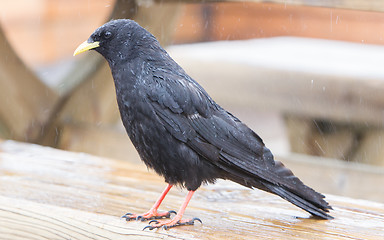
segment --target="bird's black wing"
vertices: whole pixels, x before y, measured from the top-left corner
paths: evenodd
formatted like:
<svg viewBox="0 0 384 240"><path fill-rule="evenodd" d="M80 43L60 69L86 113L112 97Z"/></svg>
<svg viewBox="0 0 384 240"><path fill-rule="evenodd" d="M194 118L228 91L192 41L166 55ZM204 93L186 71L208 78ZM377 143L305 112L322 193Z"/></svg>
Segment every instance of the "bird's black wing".
<svg viewBox="0 0 384 240"><path fill-rule="evenodd" d="M198 84L191 79L186 78L182 75L178 75L165 71L158 71L153 73L153 80L148 93L151 104L159 119L167 130L177 139L189 145L200 154L220 167L232 168L237 169L270 181L277 184L281 181L281 177L270 172L275 165L273 158L264 157L264 144L259 136L233 116L217 105ZM209 153L214 149L215 154ZM200 147L210 145L210 147Z"/></svg>
<svg viewBox="0 0 384 240"><path fill-rule="evenodd" d="M198 84L186 75L173 73L165 70L157 70L153 75L152 84L148 93L153 109L164 126L174 137L185 143L205 159L227 173L223 178L228 178L248 187L256 187L277 194L313 214L328 219L328 214L318 213L313 209L320 208L325 211L331 207L323 200L324 196L305 185L288 169L280 162L274 160L272 155L259 136L239 120L216 104Z"/></svg>

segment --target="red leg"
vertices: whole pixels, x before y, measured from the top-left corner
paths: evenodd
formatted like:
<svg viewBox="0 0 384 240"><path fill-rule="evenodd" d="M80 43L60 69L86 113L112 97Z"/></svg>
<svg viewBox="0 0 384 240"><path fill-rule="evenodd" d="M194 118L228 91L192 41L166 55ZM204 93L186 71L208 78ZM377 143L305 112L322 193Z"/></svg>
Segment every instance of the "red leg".
<svg viewBox="0 0 384 240"><path fill-rule="evenodd" d="M183 204L180 208L179 211L175 217L170 220L162 220L164 221L153 220L149 222L151 224L153 221L155 224L147 226L143 229L149 228L151 230L155 228L159 228L162 227L166 229L177 226L186 225L193 225L195 220L202 222L199 218L195 218L186 220L183 220L182 217L189 202L193 195L195 191L189 191Z"/></svg>
<svg viewBox="0 0 384 240"><path fill-rule="evenodd" d="M164 190L161 195L149 211L143 214L133 214L129 213L125 214L122 218L126 218L127 221L133 220L133 219L137 220L141 219L143 221L147 220L152 219L169 218L171 213L177 213L174 211L170 211L162 213L158 213L157 211L160 205L169 191L172 187L174 185L169 184L168 185Z"/></svg>

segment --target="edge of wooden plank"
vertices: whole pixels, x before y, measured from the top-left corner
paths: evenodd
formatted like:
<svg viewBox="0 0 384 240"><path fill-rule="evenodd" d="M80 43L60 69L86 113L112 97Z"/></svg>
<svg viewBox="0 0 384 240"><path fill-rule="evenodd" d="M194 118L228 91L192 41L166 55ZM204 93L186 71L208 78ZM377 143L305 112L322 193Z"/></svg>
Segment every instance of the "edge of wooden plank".
<svg viewBox="0 0 384 240"><path fill-rule="evenodd" d="M98 214L79 210L34 202L26 200L0 196L0 238L23 239L115 239L119 238L130 239L185 239L172 232L160 233L152 231L142 231L139 225L134 223L127 225L126 220L103 214Z"/></svg>

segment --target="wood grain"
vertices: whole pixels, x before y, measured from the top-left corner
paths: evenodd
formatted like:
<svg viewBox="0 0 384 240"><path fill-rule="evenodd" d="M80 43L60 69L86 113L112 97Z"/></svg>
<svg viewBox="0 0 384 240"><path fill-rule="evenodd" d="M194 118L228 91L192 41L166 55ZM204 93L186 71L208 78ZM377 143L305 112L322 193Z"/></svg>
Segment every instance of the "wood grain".
<svg viewBox="0 0 384 240"><path fill-rule="evenodd" d="M85 154L68 152L35 145L23 144L11 141L0 142L0 239L144 239L148 238L157 239L309 239L382 239L384 235L384 204L329 195L326 197L334 207L332 214L335 220L325 221L309 218L308 214L275 196L256 190L250 190L226 181L220 181L216 184L202 187L195 195L186 211L186 217L200 217L204 223L193 226L175 228L170 230L146 231L140 230L148 224L144 222L126 222L118 218L126 212L144 212L150 207L165 185L162 179L146 169L143 165L138 165L116 160L100 158ZM171 190L161 207L162 210L177 209L187 192L176 189Z"/></svg>

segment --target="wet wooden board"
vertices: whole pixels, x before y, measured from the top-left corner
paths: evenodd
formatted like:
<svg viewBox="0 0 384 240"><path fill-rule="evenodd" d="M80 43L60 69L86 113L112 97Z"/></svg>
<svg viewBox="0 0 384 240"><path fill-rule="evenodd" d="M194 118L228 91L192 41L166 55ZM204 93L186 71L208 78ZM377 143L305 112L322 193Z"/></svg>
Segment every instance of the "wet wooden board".
<svg viewBox="0 0 384 240"><path fill-rule="evenodd" d="M165 186L163 180L143 166L122 161L96 157L87 154L73 153L35 145L24 144L11 141L0 142L0 239L298 239L384 239L384 204L329 195L326 197L334 208L333 214L334 220L326 221L309 218L309 214L274 196L257 190L250 190L226 181L220 181L216 184L202 187L195 195L186 211L185 217L200 217L204 223L193 226L175 228L168 230L142 231L148 222L126 222L119 217L126 212L142 213L149 208ZM176 188L171 190L161 207L162 210L178 209L187 191Z"/></svg>

